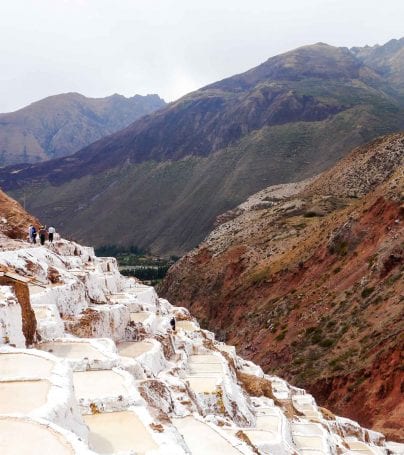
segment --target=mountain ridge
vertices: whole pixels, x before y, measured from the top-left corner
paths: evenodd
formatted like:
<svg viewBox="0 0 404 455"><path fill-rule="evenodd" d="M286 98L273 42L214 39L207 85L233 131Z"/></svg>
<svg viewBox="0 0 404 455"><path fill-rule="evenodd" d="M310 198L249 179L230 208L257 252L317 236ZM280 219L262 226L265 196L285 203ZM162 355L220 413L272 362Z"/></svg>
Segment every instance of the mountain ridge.
<svg viewBox="0 0 404 455"><path fill-rule="evenodd" d="M89 98L75 92L71 92L47 97L13 112L0 114L0 165L8 165L23 162L29 162L42 161L71 154L102 137L123 128L141 116L161 107L166 103L156 95L149 95L145 96L135 95L129 98L116 94L103 98Z"/></svg>
<svg viewBox="0 0 404 455"><path fill-rule="evenodd" d="M109 243L112 236L121 246L135 245L158 254L182 254L202 240L211 228L217 215L239 204L250 195L269 185L307 178L325 170L351 149L380 135L404 129L404 108L399 93L381 76L346 49L320 44L300 48L272 58L251 70L200 89L135 122L123 130L96 142L72 156L36 165L14 166L0 171L0 185L21 200L25 193L28 208L47 222L56 223L65 234L73 235L79 240L89 239L98 246ZM110 206L114 223L103 215L105 204ZM104 232L94 232L92 224L94 220L104 226ZM282 79L264 79L275 74ZM41 197L33 197L33 190Z"/></svg>

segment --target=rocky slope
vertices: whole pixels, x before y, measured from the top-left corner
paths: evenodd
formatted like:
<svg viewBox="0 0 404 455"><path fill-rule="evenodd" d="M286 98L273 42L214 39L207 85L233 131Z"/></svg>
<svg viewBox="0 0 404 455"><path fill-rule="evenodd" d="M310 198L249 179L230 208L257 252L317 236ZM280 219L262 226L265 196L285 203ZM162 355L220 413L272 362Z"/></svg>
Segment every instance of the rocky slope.
<svg viewBox="0 0 404 455"><path fill-rule="evenodd" d="M18 202L9 197L3 192L0 189L0 235L15 239L26 239L28 234L28 227L31 223L37 226L40 224L37 219L27 213Z"/></svg>
<svg viewBox="0 0 404 455"><path fill-rule="evenodd" d="M120 275L114 258L95 258L93 249L60 239L50 247L21 244L19 249L6 250L8 240L3 239L0 266L8 272L9 285L5 285L0 275L0 447L2 455L22 454L39 455L46 453L62 455L105 453L120 455L186 455L318 454L385 455L403 453L403 445L385 441L382 434L360 427L356 422L336 416L327 410L317 406L312 396L277 377L264 374L260 367L239 357L233 347L217 341L212 333L201 329L185 308L174 307L167 301L158 297L153 289ZM12 281L26 285L29 292L29 303L37 322L36 339L27 344L22 328L20 303ZM169 320L173 315L177 321L176 331L170 328Z"/></svg>
<svg viewBox="0 0 404 455"><path fill-rule="evenodd" d="M0 114L0 167L18 163L33 163L73 154L84 147L101 138L124 128L140 117L150 113L164 106L164 101L156 95L150 95L144 96L136 95L130 98L118 95L98 99L85 97L77 93L66 93L46 98L14 112Z"/></svg>
<svg viewBox="0 0 404 455"><path fill-rule="evenodd" d="M404 326L402 298L403 294L403 177L404 133L380 138L371 144L358 148L329 171L316 178L301 183L271 187L253 196L245 203L220 218L221 223L198 248L185 256L172 267L160 291L175 304L187 306L200 320L203 326L215 331L223 340L236 345L242 354L260 364L267 373L279 374L296 385L308 388L323 406L387 433L390 437L402 440L403 390L402 354Z"/></svg>
<svg viewBox="0 0 404 455"><path fill-rule="evenodd" d="M239 204L250 195L270 185L307 178L330 167L353 147L385 133L404 129L404 105L398 89L381 70L366 65L361 52L318 43L300 48L272 58L255 68L198 90L159 111L137 121L124 130L99 141L72 156L36 165L16 166L0 171L0 185L19 199L26 194L28 208L48 223L56 224L64 232L97 245L112 243L150 248L155 253L174 254L183 253L201 241L211 228L217 215ZM398 52L387 45L381 46L386 56ZM397 70L397 79L404 76ZM94 223L103 227L94 230ZM398 55L393 62L401 62Z"/></svg>
<svg viewBox="0 0 404 455"><path fill-rule="evenodd" d="M402 96L404 96L404 84L403 80L404 68L404 36L403 38L391 40L383 46L376 45L372 47L370 46L352 48L351 51L358 58L367 65L386 77L391 85L397 89Z"/></svg>

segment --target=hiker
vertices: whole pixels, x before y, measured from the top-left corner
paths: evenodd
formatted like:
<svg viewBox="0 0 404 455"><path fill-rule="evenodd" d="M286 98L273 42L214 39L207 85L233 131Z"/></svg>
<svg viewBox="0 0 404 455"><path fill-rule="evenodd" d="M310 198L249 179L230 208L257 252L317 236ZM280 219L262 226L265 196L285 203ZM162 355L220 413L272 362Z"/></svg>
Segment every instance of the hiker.
<svg viewBox="0 0 404 455"><path fill-rule="evenodd" d="M176 321L174 317L172 317L170 321L170 324L173 331L176 332Z"/></svg>
<svg viewBox="0 0 404 455"><path fill-rule="evenodd" d="M39 231L40 241L41 245L44 245L45 243L47 231L45 226L41 226L40 230Z"/></svg>
<svg viewBox="0 0 404 455"><path fill-rule="evenodd" d="M33 234L33 228L34 228L32 224L30 224L28 230L29 242L32 243L33 243L33 237L32 232Z"/></svg>
<svg viewBox="0 0 404 455"><path fill-rule="evenodd" d="M54 227L52 226L51 225L48 229L48 239L50 243L53 243L54 237L54 235L56 231Z"/></svg>
<svg viewBox="0 0 404 455"><path fill-rule="evenodd" d="M37 231L35 227L35 226L32 225L31 233L32 235L32 243L35 244L36 244Z"/></svg>

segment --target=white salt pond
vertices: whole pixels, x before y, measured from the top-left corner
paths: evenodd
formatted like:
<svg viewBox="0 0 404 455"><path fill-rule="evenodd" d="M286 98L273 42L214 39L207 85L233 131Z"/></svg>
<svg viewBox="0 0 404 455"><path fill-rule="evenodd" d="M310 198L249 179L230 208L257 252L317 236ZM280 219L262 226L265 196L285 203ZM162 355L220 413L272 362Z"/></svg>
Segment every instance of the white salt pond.
<svg viewBox="0 0 404 455"><path fill-rule="evenodd" d="M208 355L202 354L200 355L192 355L189 357L187 374L185 378L189 383L192 390L197 393L215 393L217 386L221 381L224 375L223 368L220 358L214 355Z"/></svg>
<svg viewBox="0 0 404 455"><path fill-rule="evenodd" d="M83 359L85 358L93 360L105 360L106 358L102 353L94 347L88 342L49 342L37 345L37 348L51 353L59 357L70 359Z"/></svg>
<svg viewBox="0 0 404 455"><path fill-rule="evenodd" d="M0 381L6 381L14 379L22 378L25 380L29 379L44 378L48 377L54 365L55 364L51 361L38 356L22 353L2 353L0 356Z"/></svg>
<svg viewBox="0 0 404 455"><path fill-rule="evenodd" d="M280 423L280 419L278 416L274 415L259 415L256 419L256 428L260 430L262 430L271 431L276 433L279 431Z"/></svg>
<svg viewBox="0 0 404 455"><path fill-rule="evenodd" d="M184 379L189 383L190 388L196 393L214 393L216 390L219 383L218 379L215 377L196 377L188 376Z"/></svg>
<svg viewBox="0 0 404 455"><path fill-rule="evenodd" d="M316 435L310 436L293 434L293 439L296 445L299 449L314 450L316 450L322 452L323 448L323 439L319 436L314 436Z"/></svg>
<svg viewBox="0 0 404 455"><path fill-rule="evenodd" d="M46 287L44 285L43 287L38 285L30 284L29 285L29 294L32 295L41 293L46 291Z"/></svg>
<svg viewBox="0 0 404 455"><path fill-rule="evenodd" d="M378 449L373 450L368 446L364 443L360 441L348 441L349 449L350 447L350 453L352 454L365 455L373 455L381 453Z"/></svg>
<svg viewBox="0 0 404 455"><path fill-rule="evenodd" d="M183 437L186 443L193 455L240 455L241 452L230 444L224 437L207 425L192 417L187 417L179 419L172 419L173 423Z"/></svg>
<svg viewBox="0 0 404 455"><path fill-rule="evenodd" d="M223 370L222 365L218 364L209 364L193 363L189 363L188 366L188 373L191 374L195 374L214 373L218 375L218 376L222 376L223 374Z"/></svg>
<svg viewBox="0 0 404 455"><path fill-rule="evenodd" d="M186 320L182 321L177 321L176 324L176 330L181 329L188 332L194 332L199 330L199 328L191 321Z"/></svg>
<svg viewBox="0 0 404 455"><path fill-rule="evenodd" d="M69 442L60 434L48 427L38 423L10 417L0 417L0 453L3 455L20 455L24 454L35 455L73 455L74 451Z"/></svg>
<svg viewBox="0 0 404 455"><path fill-rule="evenodd" d="M153 343L145 341L141 341L137 342L123 342L118 344L117 347L118 351L121 356L130 357L137 357L146 352L152 349Z"/></svg>
<svg viewBox="0 0 404 455"><path fill-rule="evenodd" d="M276 436L273 432L264 430L252 429L243 429L243 431L254 445L259 446L257 447L262 446L266 444L270 444L275 442L276 440Z"/></svg>
<svg viewBox="0 0 404 455"><path fill-rule="evenodd" d="M52 317L52 315L49 315L49 311L47 307L43 306L39 306L33 305L33 309L37 320L40 319L47 319L48 317Z"/></svg>
<svg viewBox="0 0 404 455"><path fill-rule="evenodd" d="M31 380L29 381L16 381L0 382L0 414L29 413L42 406L47 402L47 395L51 384L46 380Z"/></svg>
<svg viewBox="0 0 404 455"><path fill-rule="evenodd" d="M187 362L197 364L195 363L204 364L221 364L222 363L220 358L219 357L212 354L197 354L193 355L190 355Z"/></svg>
<svg viewBox="0 0 404 455"><path fill-rule="evenodd" d="M129 451L131 450L140 455L148 451L158 449L157 445L153 440L150 434L138 417L132 412L125 411L121 412L114 412L82 416L90 429L89 440L89 447L101 454L111 454L117 452Z"/></svg>
<svg viewBox="0 0 404 455"><path fill-rule="evenodd" d="M130 318L131 322L140 323L145 321L151 314L150 312L131 312L130 314Z"/></svg>
<svg viewBox="0 0 404 455"><path fill-rule="evenodd" d="M125 386L123 377L117 373L111 370L95 370L97 371L73 372L73 379L75 394L78 399L97 399L107 397L117 397L127 395L128 391Z"/></svg>

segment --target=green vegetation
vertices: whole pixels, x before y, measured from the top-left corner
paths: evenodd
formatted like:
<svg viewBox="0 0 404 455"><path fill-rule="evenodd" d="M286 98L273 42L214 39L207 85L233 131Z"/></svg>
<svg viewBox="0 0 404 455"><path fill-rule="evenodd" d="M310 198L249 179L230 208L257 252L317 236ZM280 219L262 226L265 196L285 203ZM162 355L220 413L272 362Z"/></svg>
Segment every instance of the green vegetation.
<svg viewBox="0 0 404 455"><path fill-rule="evenodd" d="M335 340L328 338L325 339L320 341L319 344L321 347L326 348L333 346L335 342Z"/></svg>
<svg viewBox="0 0 404 455"><path fill-rule="evenodd" d="M142 281L150 283L154 285L158 284L165 276L172 264L179 259L176 255L169 258L154 257L137 246L132 246L128 248L116 245L105 245L96 249L96 254L99 256L111 256L116 257L121 273L126 276L132 276L137 278Z"/></svg>
<svg viewBox="0 0 404 455"><path fill-rule="evenodd" d="M393 284L398 280L399 280L401 276L401 272L399 272L397 273L392 275L386 280L386 284L387 286L391 286Z"/></svg>
<svg viewBox="0 0 404 455"><path fill-rule="evenodd" d="M126 276L133 276L143 281L148 282L154 285L158 284L165 276L170 266L171 265L166 265L162 266L141 266L131 269L121 269L121 273Z"/></svg>
<svg viewBox="0 0 404 455"><path fill-rule="evenodd" d="M367 287L363 289L361 293L361 297L363 298L367 298L369 296L374 292L374 288L372 287Z"/></svg>
<svg viewBox="0 0 404 455"><path fill-rule="evenodd" d="M283 329L275 338L276 341L281 341L285 338L287 331L287 329Z"/></svg>
<svg viewBox="0 0 404 455"><path fill-rule="evenodd" d="M145 251L137 246L124 247L116 245L104 245L95 249L96 256L107 257L116 257L120 261L122 258L131 256L138 257L147 253ZM134 264L127 264L130 265L136 265Z"/></svg>
<svg viewBox="0 0 404 455"><path fill-rule="evenodd" d="M135 244L155 255L183 254L203 240L211 229L217 216L241 203L250 195L270 185L299 180L317 174L332 165L354 147L383 134L403 130L404 112L387 81L371 81L356 70L361 63L353 57L346 60L338 48L313 46L307 57L289 61L291 54L279 56L277 65L267 73L273 75L269 80L261 69L216 83L208 89L193 92L166 109L163 116L149 116L141 129L130 128L115 140L95 143L84 164L80 160L65 172L65 163L56 166L56 171L29 169L29 175L4 173L0 178L0 184L16 184L11 194L21 201L25 197L27 208L49 225L63 226L64 234L74 235L78 241L98 245L115 242L127 246ZM335 249L342 257L348 253L348 245L342 244ZM312 206L302 219L308 226L312 215ZM282 64L290 65L287 70L293 77L284 79ZM271 67L271 60L263 64Z"/></svg>

